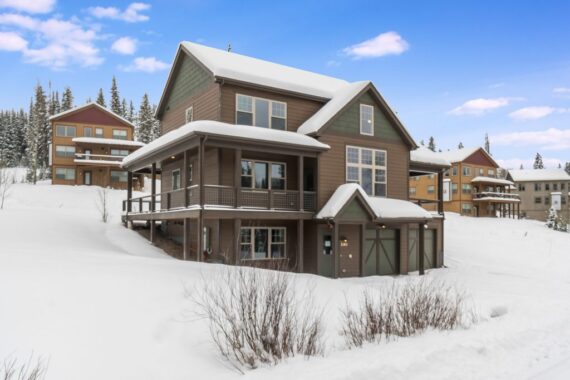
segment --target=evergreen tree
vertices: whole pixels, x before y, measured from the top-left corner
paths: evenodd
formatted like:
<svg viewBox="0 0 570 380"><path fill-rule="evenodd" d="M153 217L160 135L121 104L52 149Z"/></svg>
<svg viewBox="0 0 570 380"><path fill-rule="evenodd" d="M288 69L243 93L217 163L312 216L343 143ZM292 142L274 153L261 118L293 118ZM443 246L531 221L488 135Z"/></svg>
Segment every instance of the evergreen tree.
<svg viewBox="0 0 570 380"><path fill-rule="evenodd" d="M570 175L570 162L566 162L565 164L565 168L564 168L566 172Z"/></svg>
<svg viewBox="0 0 570 380"><path fill-rule="evenodd" d="M49 121L48 106L45 93L41 85L39 83L36 87L35 94L33 112L33 117L34 123L32 127L38 137L37 148L37 164L36 169L41 169L40 179L44 178L49 165L49 147L51 143L51 130Z"/></svg>
<svg viewBox="0 0 570 380"><path fill-rule="evenodd" d="M524 168L524 167L522 163L520 164L520 168L518 169L523 170Z"/></svg>
<svg viewBox="0 0 570 380"><path fill-rule="evenodd" d="M153 138L153 128L154 126L152 110L147 93L145 93L142 99L139 110L138 116L137 133L137 140L145 143L149 143Z"/></svg>
<svg viewBox="0 0 570 380"><path fill-rule="evenodd" d="M534 163L533 166L534 169L544 169L544 165L543 162L542 157L538 152L535 157Z"/></svg>
<svg viewBox="0 0 570 380"><path fill-rule="evenodd" d="M121 113L120 115L125 118L126 118L128 110L127 102L125 98L123 98L121 106Z"/></svg>
<svg viewBox="0 0 570 380"><path fill-rule="evenodd" d="M122 110L121 102L115 76L113 76L112 80L112 84L110 94L111 92L111 111L117 114L122 116L123 113Z"/></svg>
<svg viewBox="0 0 570 380"><path fill-rule="evenodd" d="M59 113L61 109L61 107L59 99L59 92L56 91L55 93L52 92L50 96L49 105L49 115L52 116Z"/></svg>
<svg viewBox="0 0 570 380"><path fill-rule="evenodd" d="M96 103L104 107L106 107L106 104L102 88L100 88L98 94L96 101Z"/></svg>
<svg viewBox="0 0 570 380"><path fill-rule="evenodd" d="M434 152L436 152L436 146L435 141L433 136L430 136L428 144L428 149L429 149Z"/></svg>
<svg viewBox="0 0 570 380"><path fill-rule="evenodd" d="M485 141L484 148L486 152L490 155L491 155L490 146L490 142L487 132L485 135Z"/></svg>
<svg viewBox="0 0 570 380"><path fill-rule="evenodd" d="M157 105L153 103L152 110L152 118L153 122L152 133L152 140L156 139L161 136L161 132L160 121L153 116L156 114Z"/></svg>
<svg viewBox="0 0 570 380"><path fill-rule="evenodd" d="M74 98L70 87L68 86L67 86L64 91L62 98L61 109L61 111L66 111L70 109L74 108Z"/></svg>
<svg viewBox="0 0 570 380"><path fill-rule="evenodd" d="M130 101L128 109L128 111L126 111L126 116L125 114L126 119L132 123L135 123L136 119L135 111L134 106L132 101Z"/></svg>
<svg viewBox="0 0 570 380"><path fill-rule="evenodd" d="M562 167L561 163L558 164L558 169L561 169Z"/></svg>
<svg viewBox="0 0 570 380"><path fill-rule="evenodd" d="M464 147L463 143L461 141L458 145L458 149L463 149Z"/></svg>
<svg viewBox="0 0 570 380"><path fill-rule="evenodd" d="M420 145L422 146L425 146L425 143L423 139L420 141Z"/></svg>

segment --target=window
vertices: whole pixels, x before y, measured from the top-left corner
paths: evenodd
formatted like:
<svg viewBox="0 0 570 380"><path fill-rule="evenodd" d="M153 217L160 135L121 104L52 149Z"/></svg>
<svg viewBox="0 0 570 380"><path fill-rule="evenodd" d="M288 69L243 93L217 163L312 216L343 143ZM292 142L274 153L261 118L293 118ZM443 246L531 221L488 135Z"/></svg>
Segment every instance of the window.
<svg viewBox="0 0 570 380"><path fill-rule="evenodd" d="M188 183L190 184L192 183L193 173L193 167L191 163L188 168Z"/></svg>
<svg viewBox="0 0 570 380"><path fill-rule="evenodd" d="M454 193L455 195L458 191L458 184L454 183L452 183L451 187L453 195Z"/></svg>
<svg viewBox="0 0 570 380"><path fill-rule="evenodd" d="M495 170L493 169L488 169L488 176L491 177L495 177Z"/></svg>
<svg viewBox="0 0 570 380"><path fill-rule="evenodd" d="M433 185L429 185L427 188L427 193L430 194L434 194L435 192L435 186Z"/></svg>
<svg viewBox="0 0 570 380"><path fill-rule="evenodd" d="M126 183L128 180L128 173L125 171L111 171L111 181L113 182L117 182Z"/></svg>
<svg viewBox="0 0 570 380"><path fill-rule="evenodd" d="M273 189L284 190L286 187L286 165L283 163L268 162L247 160L242 160L241 186L244 188L269 189L269 188Z"/></svg>
<svg viewBox="0 0 570 380"><path fill-rule="evenodd" d="M103 128L95 128L95 137L102 138L103 136Z"/></svg>
<svg viewBox="0 0 570 380"><path fill-rule="evenodd" d="M76 150L74 146L66 146L56 145L56 156L59 157L74 157L76 152Z"/></svg>
<svg viewBox="0 0 570 380"><path fill-rule="evenodd" d="M193 106L192 106L188 108L187 108L185 112L185 119L186 123L192 122L194 120L193 117Z"/></svg>
<svg viewBox="0 0 570 380"><path fill-rule="evenodd" d="M122 130L114 129L113 132L113 138L116 139L126 140L127 138L127 132L126 130Z"/></svg>
<svg viewBox="0 0 570 380"><path fill-rule="evenodd" d="M56 168L55 173L56 179L65 180L75 180L75 169L65 168Z"/></svg>
<svg viewBox="0 0 570 380"><path fill-rule="evenodd" d="M236 123L242 125L250 125L267 128L283 130L286 130L286 126L287 110L286 103L239 94L236 94Z"/></svg>
<svg viewBox="0 0 570 380"><path fill-rule="evenodd" d="M172 190L177 190L181 188L181 182L180 169L176 169L172 171Z"/></svg>
<svg viewBox="0 0 570 380"><path fill-rule="evenodd" d="M550 184L546 183L545 186L545 191L549 191L550 189Z"/></svg>
<svg viewBox="0 0 570 380"><path fill-rule="evenodd" d="M374 134L374 107L369 105L360 104L360 133L364 135L368 135L373 136Z"/></svg>
<svg viewBox="0 0 570 380"><path fill-rule="evenodd" d="M567 197L563 196L561 198L561 204L564 205L566 204L566 198Z"/></svg>
<svg viewBox="0 0 570 380"><path fill-rule="evenodd" d="M375 196L386 196L387 190L387 162L386 151L382 150L376 150L351 146L347 146L346 151L346 183L359 183L367 194Z"/></svg>
<svg viewBox="0 0 570 380"><path fill-rule="evenodd" d="M484 176L484 170L483 168L479 168L478 172L479 174L477 175L481 176Z"/></svg>
<svg viewBox="0 0 570 380"><path fill-rule="evenodd" d="M111 149L111 155L114 156L125 156L129 155L129 151L124 149Z"/></svg>
<svg viewBox="0 0 570 380"><path fill-rule="evenodd" d="M525 191L525 184L519 184L518 186L518 190L521 191Z"/></svg>
<svg viewBox="0 0 570 380"><path fill-rule="evenodd" d="M472 189L470 184L462 184L462 192L463 194L467 194L471 193Z"/></svg>
<svg viewBox="0 0 570 380"><path fill-rule="evenodd" d="M541 191L542 188L540 183L535 183L534 186L534 191Z"/></svg>
<svg viewBox="0 0 570 380"><path fill-rule="evenodd" d="M565 183L561 183L560 185L560 189L563 190L565 190Z"/></svg>
<svg viewBox="0 0 570 380"><path fill-rule="evenodd" d="M56 136L63 137L76 137L76 127L72 126L57 125L56 128Z"/></svg>
<svg viewBox="0 0 570 380"><path fill-rule="evenodd" d="M462 213L465 214L470 214L472 209L472 205L469 203L462 203Z"/></svg>
<svg viewBox="0 0 570 380"><path fill-rule="evenodd" d="M547 195L544 199L544 201L545 205L549 205L550 203L550 199Z"/></svg>
<svg viewBox="0 0 570 380"><path fill-rule="evenodd" d="M445 177L449 177L450 175L449 169L448 169L444 171L444 175Z"/></svg>
<svg viewBox="0 0 570 380"><path fill-rule="evenodd" d="M457 176L458 172L458 167L454 165L452 168L452 176Z"/></svg>
<svg viewBox="0 0 570 380"><path fill-rule="evenodd" d="M92 137L92 128L90 127L84 127L83 130L84 137Z"/></svg>
<svg viewBox="0 0 570 380"><path fill-rule="evenodd" d="M534 203L537 204L541 204L542 202L542 198L540 197L535 197L534 199Z"/></svg>
<svg viewBox="0 0 570 380"><path fill-rule="evenodd" d="M241 259L248 260L280 258L286 257L286 230L282 227L274 227L270 228L264 227L242 227L240 233L240 245Z"/></svg>
<svg viewBox="0 0 570 380"><path fill-rule="evenodd" d="M558 183L553 183L552 188L553 186L553 191L558 191Z"/></svg>
<svg viewBox="0 0 570 380"><path fill-rule="evenodd" d="M467 166L463 166L462 171L462 175L465 176L471 176L471 168Z"/></svg>
<svg viewBox="0 0 570 380"><path fill-rule="evenodd" d="M409 195L411 196L415 196L416 194L416 189L415 187L411 187L410 189L409 187Z"/></svg>

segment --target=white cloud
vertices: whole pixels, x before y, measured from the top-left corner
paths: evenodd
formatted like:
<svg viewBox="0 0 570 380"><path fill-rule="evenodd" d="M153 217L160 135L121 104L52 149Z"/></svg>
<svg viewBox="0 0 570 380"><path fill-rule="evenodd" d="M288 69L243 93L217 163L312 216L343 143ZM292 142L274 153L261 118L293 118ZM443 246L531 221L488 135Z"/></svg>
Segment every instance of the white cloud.
<svg viewBox="0 0 570 380"><path fill-rule="evenodd" d="M496 159L496 160L500 167L508 169L519 169L522 163L524 169L533 169L534 158L525 159L515 158L510 158L508 159ZM543 163L546 168L557 168L559 164L564 164L560 159L552 158L547 158L543 157Z"/></svg>
<svg viewBox="0 0 570 380"><path fill-rule="evenodd" d="M541 131L528 131L499 134L492 137L493 145L499 145L510 146L514 145L519 146L535 146L542 150L559 150L570 149L570 129L563 130L555 128L551 128Z"/></svg>
<svg viewBox="0 0 570 380"><path fill-rule="evenodd" d="M99 18L105 18L117 20L120 20L131 23L148 21L150 16L140 13L150 9L152 5L145 3L135 2L132 3L123 11L115 7L100 7L100 6L89 8L88 10L94 17Z"/></svg>
<svg viewBox="0 0 570 380"><path fill-rule="evenodd" d="M563 108L556 108L548 106L533 106L529 107L522 108L510 113L508 116L517 121L522 121L535 120L540 119L549 115L553 113L564 113L568 111Z"/></svg>
<svg viewBox="0 0 570 380"><path fill-rule="evenodd" d="M501 88L505 86L507 84L503 82L498 82L500 83L495 83L488 86L491 89Z"/></svg>
<svg viewBox="0 0 570 380"><path fill-rule="evenodd" d="M161 61L154 57L138 57L134 59L132 64L122 69L125 71L129 71L131 72L138 71L152 73L168 69L171 65L162 61Z"/></svg>
<svg viewBox="0 0 570 380"><path fill-rule="evenodd" d="M409 44L397 33L392 31L380 34L374 38L365 41L345 48L342 52L356 59L363 58L379 57L389 55L399 55L409 49Z"/></svg>
<svg viewBox="0 0 570 380"><path fill-rule="evenodd" d="M28 44L26 40L16 33L10 32L0 32L0 50L11 51L22 51L26 49Z"/></svg>
<svg viewBox="0 0 570 380"><path fill-rule="evenodd" d="M564 87L558 87L553 89L553 92L557 94L563 94L570 93L570 88Z"/></svg>
<svg viewBox="0 0 570 380"><path fill-rule="evenodd" d="M121 37L114 42L111 47L111 50L119 54L130 55L134 54L137 48L137 40L130 37Z"/></svg>
<svg viewBox="0 0 570 380"><path fill-rule="evenodd" d="M478 116L498 108L504 107L510 104L516 100L521 100L518 98L500 97L502 98L481 98L469 100L457 107L449 111L448 114L457 115L474 115Z"/></svg>
<svg viewBox="0 0 570 380"><path fill-rule="evenodd" d="M94 29L85 28L75 21L50 18L46 20L15 14L0 14L0 25L14 26L33 36L34 44L21 50L25 61L49 67L56 70L64 69L72 63L76 63L85 66L93 66L103 63L103 58L99 55L99 50L95 45L95 41L98 37Z"/></svg>
<svg viewBox="0 0 570 380"><path fill-rule="evenodd" d="M55 6L56 0L0 0L0 7L9 8L29 13L48 13L52 11Z"/></svg>

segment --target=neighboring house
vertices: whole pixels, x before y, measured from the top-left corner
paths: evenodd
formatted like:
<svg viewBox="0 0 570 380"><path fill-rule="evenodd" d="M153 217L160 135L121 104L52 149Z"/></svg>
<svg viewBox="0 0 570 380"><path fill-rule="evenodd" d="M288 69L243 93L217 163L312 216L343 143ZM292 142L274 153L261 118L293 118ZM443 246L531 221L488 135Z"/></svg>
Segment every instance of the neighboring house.
<svg viewBox="0 0 570 380"><path fill-rule="evenodd" d="M333 277L407 273L413 269L443 266L443 215L431 213L408 201L408 182L410 167L410 151L418 147L411 136L371 82L354 83L184 41L179 47L156 114L161 123L162 136L124 159L123 167L131 173L151 169L153 179L161 172L162 193L133 199L130 190L125 219L129 221L151 221L151 240L155 239L155 222L161 220L161 233L182 244L182 258L187 259L214 259L233 264L276 266Z"/></svg>
<svg viewBox="0 0 570 380"><path fill-rule="evenodd" d="M51 117L52 139L50 158L52 169L52 184L63 185L93 185L123 189L127 188L127 172L120 167L123 158L145 144L133 141L134 125L106 108L94 103L87 104L62 112ZM142 176L135 176L134 188L142 187Z"/></svg>
<svg viewBox="0 0 570 380"><path fill-rule="evenodd" d="M443 188L443 198L444 210L470 216L493 216L514 217L518 216L520 200L518 194L514 193L513 181L502 178L502 170L493 158L481 147L465 148L443 152L433 153L435 156L450 162L452 166L445 172L442 184ZM437 182L435 174L420 176L411 176L410 181L410 198L423 201L436 199ZM429 210L435 207L428 204L423 207Z"/></svg>
<svg viewBox="0 0 570 380"><path fill-rule="evenodd" d="M557 214L570 221L570 203L569 199L570 183L570 176L562 169L538 169L534 170L508 170L508 178L516 184L521 201L521 217L545 221L548 215L550 207L553 207L559 213Z"/></svg>

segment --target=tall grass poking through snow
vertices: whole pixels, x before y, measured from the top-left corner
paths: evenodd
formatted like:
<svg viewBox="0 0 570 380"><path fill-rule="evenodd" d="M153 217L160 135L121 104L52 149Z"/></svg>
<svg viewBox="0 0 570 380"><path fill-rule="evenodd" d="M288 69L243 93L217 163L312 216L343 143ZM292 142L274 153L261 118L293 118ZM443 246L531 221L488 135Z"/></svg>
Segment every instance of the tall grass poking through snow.
<svg viewBox="0 0 570 380"><path fill-rule="evenodd" d="M198 290L198 297L192 297L199 307L200 313L208 319L212 338L220 352L236 368L241 371L247 368L253 369L262 364L275 364L288 357L298 355L313 356L323 353L323 334L322 312L312 304L312 294L311 290L298 294L293 277L284 272L246 268L228 268L217 278L209 278L204 280L203 288Z"/></svg>
<svg viewBox="0 0 570 380"><path fill-rule="evenodd" d="M448 330L463 326L467 326L475 321L475 313L466 306L464 295L451 286L441 282L422 279L403 283L396 282L391 288L371 289L363 291L356 306L347 303L342 312L342 322L341 333L349 347L360 347L366 342L377 342L397 337L406 337L420 333L429 328L444 330Z"/></svg>

